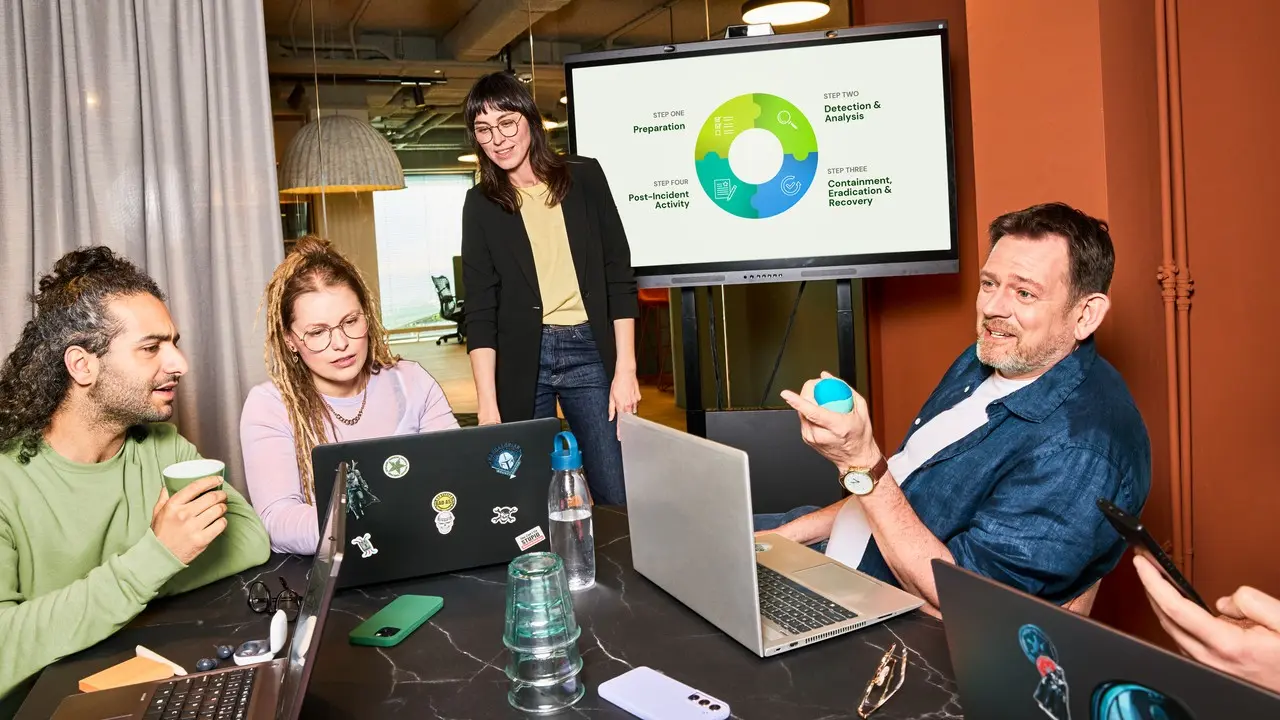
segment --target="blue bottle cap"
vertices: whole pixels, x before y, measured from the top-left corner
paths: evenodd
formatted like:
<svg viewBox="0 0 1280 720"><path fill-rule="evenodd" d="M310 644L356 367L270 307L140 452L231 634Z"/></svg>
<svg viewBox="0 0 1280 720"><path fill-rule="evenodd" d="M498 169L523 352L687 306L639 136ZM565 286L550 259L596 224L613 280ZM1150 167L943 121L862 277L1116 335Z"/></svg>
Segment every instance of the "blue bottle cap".
<svg viewBox="0 0 1280 720"><path fill-rule="evenodd" d="M568 471L582 468L582 462L581 455L573 433L569 431L564 431L557 434L555 438L555 449L551 452L552 464L552 469L556 471ZM567 448L561 448L561 437L567 442Z"/></svg>

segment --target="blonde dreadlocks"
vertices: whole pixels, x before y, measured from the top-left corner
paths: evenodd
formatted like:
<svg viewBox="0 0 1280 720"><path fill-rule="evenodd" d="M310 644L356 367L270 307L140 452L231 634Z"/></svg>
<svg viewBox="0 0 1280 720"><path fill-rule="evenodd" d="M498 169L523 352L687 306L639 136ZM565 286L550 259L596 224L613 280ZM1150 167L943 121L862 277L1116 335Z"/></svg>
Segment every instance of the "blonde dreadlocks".
<svg viewBox="0 0 1280 720"><path fill-rule="evenodd" d="M266 319L265 363L270 377L283 399L294 433L295 454L304 501L314 505L314 481L311 454L314 447L334 436L335 428L332 412L316 388L310 370L295 357L286 340L291 332L295 300L303 294L334 286L345 286L355 293L368 323L368 357L361 373L363 382L367 382L369 375L394 366L400 358L391 354L376 300L372 296L359 270L331 246L329 242L312 234L298 240L293 250L276 269L265 291Z"/></svg>

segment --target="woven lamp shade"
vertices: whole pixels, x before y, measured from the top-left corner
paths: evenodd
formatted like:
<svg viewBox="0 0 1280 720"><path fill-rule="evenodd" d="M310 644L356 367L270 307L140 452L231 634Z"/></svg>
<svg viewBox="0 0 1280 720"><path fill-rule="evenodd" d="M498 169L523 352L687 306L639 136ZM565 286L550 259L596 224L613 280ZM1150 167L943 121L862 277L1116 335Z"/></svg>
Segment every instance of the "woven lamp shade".
<svg viewBox="0 0 1280 720"><path fill-rule="evenodd" d="M345 115L326 115L308 123L299 130L288 146L280 170L280 193L285 194L315 194L323 192L359 192L400 189L405 187L403 168L391 145L369 124Z"/></svg>

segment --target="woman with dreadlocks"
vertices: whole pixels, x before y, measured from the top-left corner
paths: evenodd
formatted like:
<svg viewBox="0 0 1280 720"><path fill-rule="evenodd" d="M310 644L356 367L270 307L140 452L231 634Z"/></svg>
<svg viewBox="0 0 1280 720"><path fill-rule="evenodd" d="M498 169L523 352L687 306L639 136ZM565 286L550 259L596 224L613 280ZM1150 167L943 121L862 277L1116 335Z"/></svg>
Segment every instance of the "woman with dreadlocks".
<svg viewBox="0 0 1280 720"><path fill-rule="evenodd" d="M248 489L254 506L264 522L274 551L314 554L319 537L311 451L318 444L415 433L459 427L439 383L418 364L391 354L375 302L358 269L321 238L303 237L273 275L266 289L266 364L271 381L251 389L241 416L241 435Z"/></svg>

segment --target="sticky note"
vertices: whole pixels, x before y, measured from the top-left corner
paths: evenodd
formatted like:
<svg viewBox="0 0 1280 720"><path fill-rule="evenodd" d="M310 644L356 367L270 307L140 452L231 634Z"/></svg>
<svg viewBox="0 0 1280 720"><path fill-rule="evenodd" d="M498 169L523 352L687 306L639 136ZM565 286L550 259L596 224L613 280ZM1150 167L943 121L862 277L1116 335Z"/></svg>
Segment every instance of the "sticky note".
<svg viewBox="0 0 1280 720"><path fill-rule="evenodd" d="M83 692L89 692L170 678L174 675L173 668L145 657L135 657L107 668L93 675L84 678L79 681L79 689Z"/></svg>

